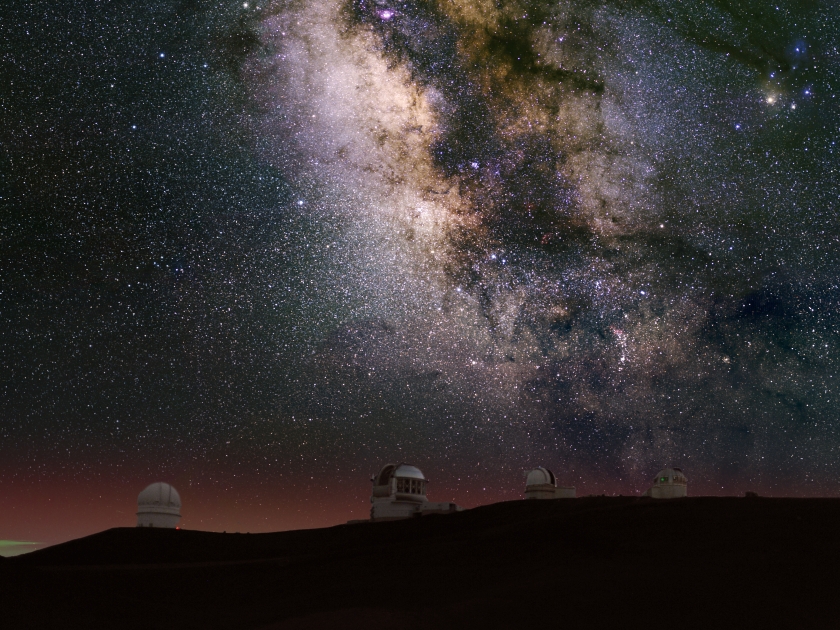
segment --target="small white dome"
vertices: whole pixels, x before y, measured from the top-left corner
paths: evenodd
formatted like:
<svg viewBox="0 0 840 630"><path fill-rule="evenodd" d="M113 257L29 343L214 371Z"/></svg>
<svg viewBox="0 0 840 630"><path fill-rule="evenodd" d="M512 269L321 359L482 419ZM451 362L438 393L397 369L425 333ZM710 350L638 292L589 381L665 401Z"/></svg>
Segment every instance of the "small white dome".
<svg viewBox="0 0 840 630"><path fill-rule="evenodd" d="M398 478L403 478L425 480L423 473L417 468L413 466L405 464L401 464L393 471L393 477Z"/></svg>
<svg viewBox="0 0 840 630"><path fill-rule="evenodd" d="M673 484L683 485L687 483L687 479L683 472L680 468L667 468L658 472L654 480L654 485L675 485Z"/></svg>
<svg viewBox="0 0 840 630"><path fill-rule="evenodd" d="M177 491L170 484L159 482L150 485L141 492L138 497L138 512L146 512L178 514L181 507L181 499Z"/></svg>
<svg viewBox="0 0 840 630"><path fill-rule="evenodd" d="M527 473L526 486L544 485L546 484L555 485L555 475L549 470L543 467L539 467L532 470Z"/></svg>
<svg viewBox="0 0 840 630"><path fill-rule="evenodd" d="M158 482L150 485L138 495L137 527L175 528L180 518L181 500L177 491L167 483Z"/></svg>

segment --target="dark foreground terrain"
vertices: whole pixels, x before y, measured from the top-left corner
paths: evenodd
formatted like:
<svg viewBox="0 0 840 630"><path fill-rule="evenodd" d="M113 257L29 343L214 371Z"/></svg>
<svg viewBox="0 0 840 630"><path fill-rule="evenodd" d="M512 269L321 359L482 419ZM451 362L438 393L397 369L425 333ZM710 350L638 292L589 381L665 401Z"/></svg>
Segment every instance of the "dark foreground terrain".
<svg viewBox="0 0 840 630"><path fill-rule="evenodd" d="M840 499L693 498L658 502L649 499L597 498L501 503L456 514L403 521L267 534L228 534L167 530L115 529L0 562L0 625L4 628L280 629L481 628L840 628Z"/></svg>

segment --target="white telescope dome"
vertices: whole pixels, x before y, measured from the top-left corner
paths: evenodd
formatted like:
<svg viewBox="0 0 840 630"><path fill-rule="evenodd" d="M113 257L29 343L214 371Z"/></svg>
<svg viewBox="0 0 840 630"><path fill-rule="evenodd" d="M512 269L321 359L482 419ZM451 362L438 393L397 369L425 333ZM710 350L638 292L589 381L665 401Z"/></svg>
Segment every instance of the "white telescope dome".
<svg viewBox="0 0 840 630"><path fill-rule="evenodd" d="M552 471L543 467L538 467L526 472L526 478L525 499L542 499L575 498L575 487L558 487L556 477Z"/></svg>
<svg viewBox="0 0 840 630"><path fill-rule="evenodd" d="M531 486L549 484L553 486L556 485L555 475L549 470L543 467L539 467L527 472L526 487Z"/></svg>
<svg viewBox="0 0 840 630"><path fill-rule="evenodd" d="M159 481L148 486L138 495L137 527L152 527L175 528L181 517L180 510L182 505L180 496L173 486Z"/></svg>
<svg viewBox="0 0 840 630"><path fill-rule="evenodd" d="M681 469L676 467L669 467L659 471L653 481L653 485L642 495L658 499L664 499L681 498L687 496L687 478Z"/></svg>
<svg viewBox="0 0 840 630"><path fill-rule="evenodd" d="M391 463L385 465L378 474L371 478L373 485L371 496L371 520L376 521L401 519L433 513L448 513L462 511L460 507L453 503L430 503L426 496L426 487L428 482L421 470L414 466L404 463Z"/></svg>
<svg viewBox="0 0 840 630"><path fill-rule="evenodd" d="M654 480L654 485L683 485L687 483L687 479L686 477L680 468L667 468L658 472Z"/></svg>
<svg viewBox="0 0 840 630"><path fill-rule="evenodd" d="M416 479L421 480L426 480L422 472L416 467L406 464L401 464L393 471L393 477L398 478Z"/></svg>

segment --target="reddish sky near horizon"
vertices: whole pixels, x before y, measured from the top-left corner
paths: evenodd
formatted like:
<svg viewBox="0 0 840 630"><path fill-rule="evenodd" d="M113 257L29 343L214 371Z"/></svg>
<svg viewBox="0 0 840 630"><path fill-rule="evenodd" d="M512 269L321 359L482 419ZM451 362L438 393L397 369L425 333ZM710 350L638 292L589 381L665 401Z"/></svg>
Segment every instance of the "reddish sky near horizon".
<svg viewBox="0 0 840 630"><path fill-rule="evenodd" d="M245 478L200 482L181 474L167 480L179 491L183 504L180 528L197 530L257 533L333 526L369 516L370 483L364 474L353 480L327 479L290 479L272 486ZM57 480L47 482L19 481L0 485L0 539L36 542L46 546L89 535L113 527L133 527L136 523L136 497L148 481L119 479L113 482ZM521 499L525 479L504 486L476 480L464 482L446 476L440 471L433 471L428 492L430 501L453 501L467 508L496 502ZM741 495L749 488L765 496L822 496L819 492L804 492L800 489L767 488L757 484L726 488L716 488L707 483L689 481L689 495ZM613 484L571 479L568 483L576 485L578 496L590 494L636 494L645 487L644 480L637 484L627 482Z"/></svg>
<svg viewBox="0 0 840 630"><path fill-rule="evenodd" d="M369 518L370 482L361 474L357 483L325 479L290 481L272 488L251 484L246 480L204 484L192 483L186 478L167 479L178 491L182 499L180 527L187 529L252 533L333 526L350 520ZM134 527L137 495L145 486L144 482L121 481L111 484L55 480L41 483L6 483L0 486L0 539L35 541L49 545L84 536L113 527ZM433 483L428 490L431 501L455 501L462 505L469 506L518 498L515 493L462 487L454 492Z"/></svg>

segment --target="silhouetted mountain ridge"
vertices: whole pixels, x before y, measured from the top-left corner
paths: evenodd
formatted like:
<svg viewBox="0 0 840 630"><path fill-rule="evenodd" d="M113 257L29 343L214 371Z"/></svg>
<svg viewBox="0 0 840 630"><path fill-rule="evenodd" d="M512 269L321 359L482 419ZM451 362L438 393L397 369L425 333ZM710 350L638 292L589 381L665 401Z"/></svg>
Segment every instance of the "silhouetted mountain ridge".
<svg viewBox="0 0 840 630"><path fill-rule="evenodd" d="M149 606L153 607L156 628L201 629L385 628L562 627L566 628L643 627L664 623L681 628L837 627L836 593L840 584L840 499L691 498L666 501L621 497L593 497L570 500L507 502L458 513L393 522L344 525L324 529L258 534L241 534L125 528L111 530L7 560L0 571L0 602L15 627L40 628L63 627L149 628Z"/></svg>

